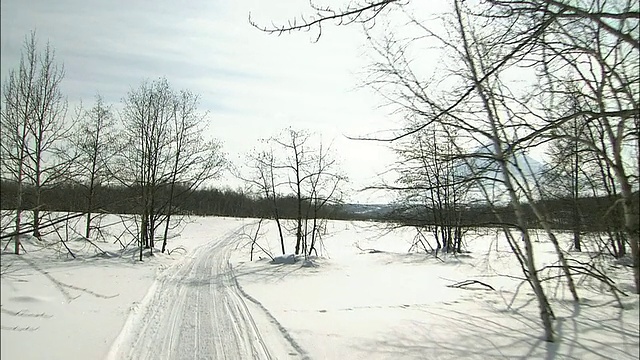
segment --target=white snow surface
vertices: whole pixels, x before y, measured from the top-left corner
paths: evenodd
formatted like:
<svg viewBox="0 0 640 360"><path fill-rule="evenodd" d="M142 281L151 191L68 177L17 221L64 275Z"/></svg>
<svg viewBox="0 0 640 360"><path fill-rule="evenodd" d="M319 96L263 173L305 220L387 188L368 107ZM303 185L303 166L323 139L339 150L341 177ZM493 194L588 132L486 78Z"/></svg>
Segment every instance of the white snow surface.
<svg viewBox="0 0 640 360"><path fill-rule="evenodd" d="M139 263L135 249L120 251L120 244L112 238L95 243L110 256L102 256L82 238L67 242L78 258L70 259L62 245L25 238L26 255L2 254L0 358L4 359L397 359L638 359L640 337L638 295L632 294L632 271L626 266L603 261L607 273L628 296L622 296L622 309L606 289L593 279L576 276L581 303L575 304L563 283L553 279L545 283L556 318L554 325L557 343L544 342L536 302L528 285L522 283L519 267L499 233L490 230L467 234L467 254L435 257L407 251L415 234L409 229L387 231L371 223L331 221L318 248L318 256L291 262L295 239L287 237L287 254L281 257L276 225L264 222L252 262L248 260L257 220L211 217L191 217L185 226L174 231L168 243L171 254L156 254ZM535 246L539 266L555 262L552 248L541 234ZM492 286L496 291L477 285L465 289L447 287L464 280L477 280ZM590 253L570 253L570 258L586 261ZM273 262L259 247L284 260ZM559 275L556 269L543 272L548 277ZM562 237L565 248L569 249L569 237ZM116 224L108 232L119 234Z"/></svg>

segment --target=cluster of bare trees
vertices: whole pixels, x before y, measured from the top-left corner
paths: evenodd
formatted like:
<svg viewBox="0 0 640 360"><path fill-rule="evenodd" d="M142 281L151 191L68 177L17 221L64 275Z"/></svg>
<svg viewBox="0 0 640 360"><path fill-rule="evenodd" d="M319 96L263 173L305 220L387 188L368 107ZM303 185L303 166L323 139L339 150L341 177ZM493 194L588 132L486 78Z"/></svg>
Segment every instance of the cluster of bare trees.
<svg viewBox="0 0 640 360"><path fill-rule="evenodd" d="M34 32L26 39L19 68L11 72L3 88L2 115L2 182L15 191L11 202L16 212L4 212L2 216L14 216L11 227L3 220L2 239L14 240L16 255L21 251L20 237L28 233L40 238L44 231L73 218L84 217L84 232L78 235L88 240L100 234L100 220L108 209L125 207L135 214L135 228L128 231L138 245L140 261L146 248L152 254L158 241L162 242L161 252L165 251L170 230L179 224L181 218L172 215L183 212L177 199L183 200L207 181L216 178L227 165L219 141L204 138L207 116L198 110L199 97L188 90L175 91L165 78L145 81L125 95L118 113L98 95L90 109L79 108L72 114L67 114L67 101L60 88L64 73L49 45L40 53ZM340 184L346 180L338 168L331 147L306 132L288 129L278 136L263 141L265 148L248 155L255 174L250 181L258 196L268 201L271 215L278 225L283 254L285 250L285 234L295 234L295 253L309 255L314 252L323 232L324 224L321 214L341 198ZM82 193L84 198L79 210L76 198L73 207L81 212L42 223L40 212L57 206L42 202L55 196L41 196L48 191L60 192L64 187ZM30 225L25 227L24 213L34 217ZM123 201L122 194L127 194L126 204L122 206L107 201ZM122 195L107 198L108 189Z"/></svg>
<svg viewBox="0 0 640 360"><path fill-rule="evenodd" d="M0 157L2 168L2 176L11 178L17 183L18 191L16 202L15 227L14 232L18 234L23 232L22 221L22 189L27 183L33 187L35 194L35 205L33 210L32 226L27 230L37 237L41 236L40 212L42 192L53 183L63 180L67 174L73 160L64 156L67 136L71 133L72 124L67 118L67 102L60 90L60 84L64 75L64 69L56 63L54 50L47 44L43 52L38 52L35 35L31 34L26 40L18 69L11 70L2 90L1 147ZM20 246L19 236L15 235L15 252L19 254Z"/></svg>
<svg viewBox="0 0 640 360"><path fill-rule="evenodd" d="M601 241L601 248L617 258L624 258L627 254L628 233L624 230L625 226L624 209L620 202L621 194L613 169L599 154L595 153L586 143L599 144L605 154L612 150L606 144L606 131L601 122L586 121L578 117L561 127L562 132L572 135L568 137L562 137L555 139L551 142L547 152L550 160L543 176L543 198L561 200L565 205L566 218L570 218L574 249L578 252L582 250L581 234L588 230L590 224L586 223L590 213L594 210L592 206L585 206L584 199L600 197L602 206L607 206L606 214L596 221L604 225L604 231ZM637 191L632 196L638 197Z"/></svg>
<svg viewBox="0 0 640 360"><path fill-rule="evenodd" d="M394 148L399 159L394 169L398 173L397 184L383 184L382 188L396 192L398 205L394 211L396 218L402 219L402 224L416 227L418 233L416 239L422 249L428 252L435 251L436 257L440 250L446 253L461 253L463 244L463 236L469 224L464 224L463 215L472 202L469 195L472 184L468 178L463 164L455 160L457 152L446 133L433 126L399 141ZM424 235L425 230L431 233L435 243L434 247Z"/></svg>
<svg viewBox="0 0 640 360"><path fill-rule="evenodd" d="M261 140L263 148L252 151L248 156L248 165L251 169L250 178L246 179L258 196L268 199L272 210L271 217L277 224L282 253L286 254L285 233L295 233L295 255L302 254L309 256L314 252L324 230L325 221L319 216L324 208L341 200L342 194L340 186L347 178L341 173L331 148L307 132L293 129L286 129L277 136ZM282 219L284 199L295 197L295 216L291 223Z"/></svg>
<svg viewBox="0 0 640 360"><path fill-rule="evenodd" d="M174 91L165 78L144 82L125 96L120 116L98 96L93 106L87 110L80 108L71 117L67 112L67 100L62 94L60 85L64 75L63 67L56 63L54 52L48 44L42 53L38 49L35 32L26 38L19 68L10 72L8 80L3 85L1 134L2 138L1 165L2 180L17 185L13 229L3 229L2 238L14 239L16 255L21 252L20 236L29 233L39 238L42 234L41 230L53 224L41 224L40 209L48 206L41 201L43 192L61 184L68 184L82 188L86 198L83 214L87 219L83 236L88 240L105 204L99 203L99 190L110 185L125 187L131 190L135 195L138 230L134 234L140 247L141 261L143 248L154 249L156 238L162 238L162 251L166 249L168 230L177 223L171 216L176 213L175 199L193 191L205 181L216 178L225 167L225 158L218 141L204 138L206 125L205 115L198 111L199 97L188 90ZM31 208L25 210L22 200L27 187L36 196ZM24 228L23 213L28 210L33 217L31 226Z"/></svg>
<svg viewBox="0 0 640 360"><path fill-rule="evenodd" d="M123 114L124 128L122 137L128 144L116 159L122 170L115 176L120 183L137 188L140 207L140 259L142 259L142 249L147 248L153 251L158 230L162 230L162 253L165 250L171 217L176 211L173 201L175 197L194 190L205 181L217 177L225 165L225 159L217 141L205 139L202 134L204 129L203 115L198 112L198 97L189 91L184 90L177 92L172 90L167 80L162 78L155 81L145 81L136 89L129 92L125 98Z"/></svg>
<svg viewBox="0 0 640 360"><path fill-rule="evenodd" d="M408 120L405 129L381 140L395 142L402 159L412 160L401 168L402 191L410 202L418 192L431 199L434 189L448 188L431 180L434 170L431 160L443 167L449 160L465 166L464 184L468 184L491 205L503 200L509 203L516 221L506 224L495 210L496 219L520 264L524 275L537 298L546 339L554 341L552 328L553 312L543 286L532 243L532 227L541 228L555 247L560 270L575 301L579 300L573 277L578 269L571 266L552 226L552 220L538 200L550 195L549 184L563 183L567 195L575 201L587 191L599 195L612 195L611 210L618 209L625 232L614 234L609 240L618 255L624 252L625 242L630 246L636 289L640 292L640 253L638 247L638 175L640 72L640 14L638 1L491 0L480 3L451 0L449 11L435 19L414 15L408 2L392 0L363 0L350 3L342 9L314 5L315 16L310 20L302 19L270 28L255 26L273 34L299 30L320 30L324 23L363 23L376 55L367 81L394 109ZM547 145L554 161L545 179L534 170L525 153ZM424 149L422 138L429 137L434 128L441 132L441 138L452 145L452 153L438 158ZM382 22L392 8L395 13L389 19L401 16L407 19L380 37L371 28L375 22ZM579 209L575 209L574 248L580 249ZM420 56L441 59L435 70L421 66ZM525 220L525 209L531 209L536 219L534 226ZM424 173L413 173L414 166L431 167Z"/></svg>

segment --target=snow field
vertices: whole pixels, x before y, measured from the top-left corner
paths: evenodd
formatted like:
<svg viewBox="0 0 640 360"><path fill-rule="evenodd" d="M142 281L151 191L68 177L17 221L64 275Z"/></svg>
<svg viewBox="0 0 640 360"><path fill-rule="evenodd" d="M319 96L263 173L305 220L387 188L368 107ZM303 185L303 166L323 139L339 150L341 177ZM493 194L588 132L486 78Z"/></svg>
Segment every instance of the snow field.
<svg viewBox="0 0 640 360"><path fill-rule="evenodd" d="M1 359L200 358L227 358L394 359L525 359L534 358L581 359L637 359L639 341L638 296L631 294L632 275L630 269L616 263L602 263L608 274L629 297L623 297L622 309L596 280L576 277L582 302L575 306L566 288L554 279L544 283L557 318L554 327L560 341L550 344L543 341L537 306L528 286L515 277L523 276L501 235L485 230L467 235L468 253L455 257L447 255L438 260L432 256L407 253L415 233L409 229L386 231L369 223L330 221L319 255L310 259L314 266L304 266L302 259L292 264L274 264L257 248L253 262L249 262L250 236L256 228L254 219L195 217L173 234L169 244L171 255L159 253L141 263L135 260L135 251L119 252L120 245L110 240L96 243L110 256L96 256L96 251L80 239L68 243L79 258L71 261L58 245L45 244L32 240L25 241L26 255L2 254L1 303ZM279 246L275 224L264 222L258 244L278 255ZM541 234L535 246L538 266L555 262L552 248ZM213 339L215 328L204 315L223 317L217 322L230 328L228 339ZM471 290L446 287L471 278L494 286L495 292L478 285ZM165 345L177 340L187 344L185 348ZM569 236L562 236L563 248L569 249ZM288 236L287 251L293 251L293 238ZM587 259L589 254L571 254L572 258ZM150 335L155 328L161 336L156 339ZM108 232L120 233L115 224ZM544 273L549 276L557 275L555 270Z"/></svg>
<svg viewBox="0 0 640 360"><path fill-rule="evenodd" d="M312 259L318 267L306 269L300 265L272 265L266 260L250 263L239 252L236 273L245 291L261 301L309 354L311 358L326 359L448 359L467 358L476 359L519 358L632 359L638 357L638 296L632 294L624 299L625 309L616 307L612 297L603 292L595 280L581 278L579 293L583 298L581 305L574 307L567 289L557 281L551 280L545 283L558 319L554 328L560 340L554 344L544 342L536 304L529 287L513 277L522 277L519 267L508 246L495 231L468 234L468 253L457 257L445 255L442 262L431 256L407 253L414 235L411 229L403 229L389 232L361 223L334 222L325 241L325 258ZM555 262L553 247L540 236L536 245L538 266ZM446 286L469 279L475 279L493 286L496 292L477 285L474 290L450 288ZM631 290L632 272L612 268L622 289ZM268 241L274 242L275 230L270 228ZM278 249L273 242L269 248Z"/></svg>

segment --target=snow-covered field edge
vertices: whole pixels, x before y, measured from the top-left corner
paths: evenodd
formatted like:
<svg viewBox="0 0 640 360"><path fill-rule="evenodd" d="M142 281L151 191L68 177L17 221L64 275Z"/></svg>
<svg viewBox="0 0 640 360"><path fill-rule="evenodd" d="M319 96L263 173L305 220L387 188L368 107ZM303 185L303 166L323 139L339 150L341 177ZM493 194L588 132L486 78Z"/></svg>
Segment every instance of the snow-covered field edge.
<svg viewBox="0 0 640 360"><path fill-rule="evenodd" d="M261 312L300 354L313 359L523 358L628 359L638 358L638 296L631 294L632 276L629 268L611 261L601 260L609 275L627 295L620 309L605 287L590 278L578 277L581 304L574 304L562 282L551 280L545 283L557 318L554 325L560 341L553 344L544 343L535 303L527 285L517 278L522 276L500 235L485 229L467 235L467 253L461 256L446 256L436 260L433 256L407 252L414 234L410 229L387 231L371 223L331 221L318 255L311 258L314 266L304 266L303 261L287 264L273 264L268 257L258 251L253 262L248 261L254 219L193 217L172 235L170 249L185 249L136 261L132 250L121 252L119 244L108 241L98 243L111 257L102 256L80 239L67 242L79 258L72 261L59 245L43 244L27 236L25 244L28 253L19 257L2 253L2 359L55 359L84 358L113 358L144 316L145 304L155 291L159 278L190 257L200 247L239 227L245 227L230 261L240 291L248 301L252 312ZM264 223L258 243L273 255L279 254L277 231L272 223ZM554 255L543 235L535 245L539 267L554 262ZM484 289L454 289L447 285L473 278L491 285L496 291ZM288 236L287 253L293 250L293 239ZM568 254L585 260L590 253ZM568 250L570 242L565 238L562 242Z"/></svg>

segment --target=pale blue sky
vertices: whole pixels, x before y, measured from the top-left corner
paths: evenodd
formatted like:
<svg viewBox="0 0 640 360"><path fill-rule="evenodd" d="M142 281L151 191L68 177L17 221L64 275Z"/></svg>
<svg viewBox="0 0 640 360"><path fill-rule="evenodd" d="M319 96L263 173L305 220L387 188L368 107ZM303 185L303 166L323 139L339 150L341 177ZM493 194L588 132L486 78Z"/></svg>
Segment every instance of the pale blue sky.
<svg viewBox="0 0 640 360"><path fill-rule="evenodd" d="M376 174L385 170L393 159L385 144L346 140L345 135L365 135L379 130L395 128L398 120L388 116L388 111L378 108L381 102L371 91L357 88L369 60L363 55L367 48L365 36L357 26L337 29L327 26L319 43L312 43L315 34L301 33L279 36L267 35L251 27L248 22L249 11L257 21L285 20L304 11L309 3L292 0L272 2L254 0L228 1L197 0L193 1L162 1L1 0L1 60L3 81L9 69L16 67L25 35L35 29L41 46L48 40L55 49L59 61L64 63L66 73L63 89L71 104L92 102L97 92L109 102L118 103L127 92L146 78L166 77L175 89L187 88L201 96L201 110L209 112L211 134L224 142L224 148L233 162L239 163L260 137L268 137L288 126L318 132L326 139L335 138L334 146L345 170L355 188L374 183ZM354 195L355 201L376 202L378 196ZM238 183L224 180L234 186Z"/></svg>

